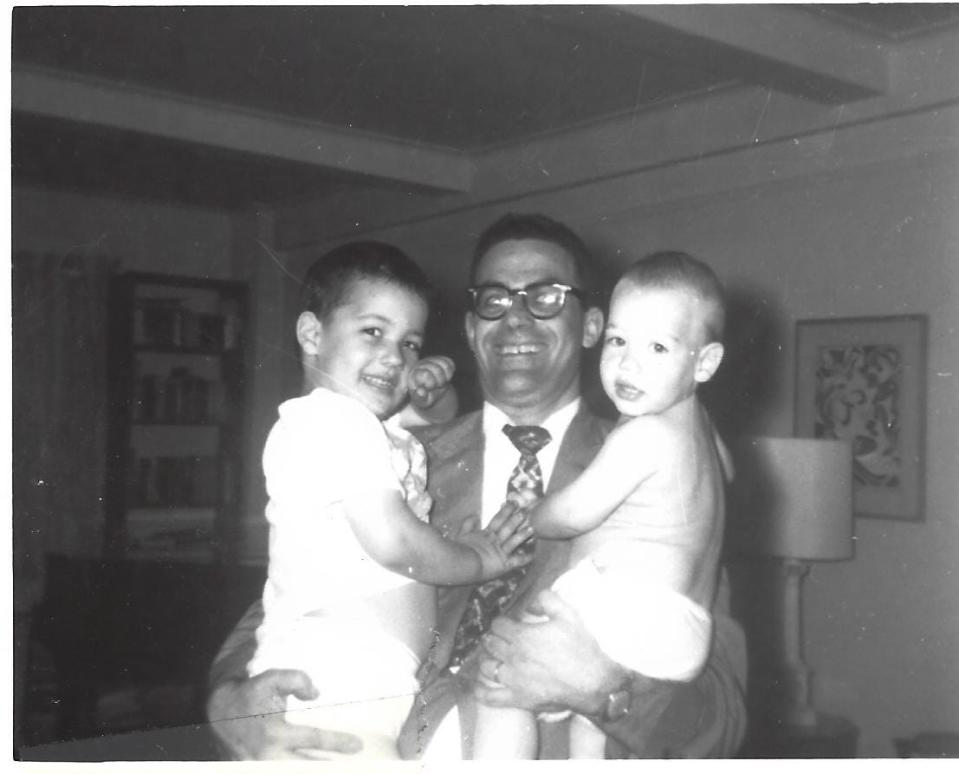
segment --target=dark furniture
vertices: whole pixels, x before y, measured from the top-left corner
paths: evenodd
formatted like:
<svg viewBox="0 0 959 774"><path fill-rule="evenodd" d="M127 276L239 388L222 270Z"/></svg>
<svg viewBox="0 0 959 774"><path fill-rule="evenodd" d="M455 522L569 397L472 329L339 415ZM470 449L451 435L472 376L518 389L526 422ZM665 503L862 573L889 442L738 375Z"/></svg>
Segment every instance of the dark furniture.
<svg viewBox="0 0 959 774"><path fill-rule="evenodd" d="M842 717L826 713L818 713L816 726L807 727L767 724L760 724L752 730L740 757L753 758L803 759L815 758L824 759L853 758L857 757L857 745L859 730L853 723Z"/></svg>
<svg viewBox="0 0 959 774"><path fill-rule="evenodd" d="M55 708L56 724L51 737L34 742L80 739L127 731L124 752L116 748L117 759L130 759L131 732L156 730L164 726L186 727L205 723L204 704L208 669L223 640L253 600L261 595L266 569L258 566L151 561L107 560L48 555L45 597L31 615L30 649L47 651L53 666L51 696L37 699ZM110 718L104 711L104 698L110 696L126 696L134 705ZM24 739L32 740L28 713L21 721ZM153 760L156 753L145 740L141 760ZM24 748L24 759L55 760L62 758L37 758ZM30 703L30 666L28 662L27 707ZM109 754L109 745L100 744L98 754ZM152 707L136 705L137 700L154 702Z"/></svg>

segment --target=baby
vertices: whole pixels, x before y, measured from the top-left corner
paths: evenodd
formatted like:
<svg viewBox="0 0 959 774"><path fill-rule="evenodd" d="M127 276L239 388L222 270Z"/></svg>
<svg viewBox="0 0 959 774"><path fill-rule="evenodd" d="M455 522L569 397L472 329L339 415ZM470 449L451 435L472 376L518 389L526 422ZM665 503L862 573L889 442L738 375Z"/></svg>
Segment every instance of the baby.
<svg viewBox="0 0 959 774"><path fill-rule="evenodd" d="M633 264L620 279L613 292L600 363L600 382L621 415L597 456L575 482L529 507L529 517L537 536L572 539L569 568L552 588L573 606L607 655L628 669L660 680L687 681L694 678L707 660L711 637L710 609L715 591L724 523L724 479L732 471L728 455L695 391L715 374L724 354L721 341L725 312L722 288L713 272L703 263L681 252L656 253ZM537 719L526 710L478 705L473 758L536 758ZM574 716L570 726L570 758L604 758L605 735L586 717Z"/></svg>
<svg viewBox="0 0 959 774"><path fill-rule="evenodd" d="M494 577L529 561L511 552L532 533L522 514L506 507L485 529L448 540L427 524L431 500L426 490L426 458L421 444L401 426L400 410L411 396L436 416L448 401L452 363L443 357L418 361L427 318L428 282L420 269L398 249L375 241L346 244L324 255L307 271L305 306L295 325L304 377L304 396L284 402L265 445L263 463L269 500L265 513L270 526L268 578L263 593L264 619L257 631L257 650L247 669L251 676L275 667L306 671L319 693L319 699L309 702L288 698L287 721L354 733L362 739L364 757L396 758L395 741L418 687L414 674L429 650L436 613L433 584L471 584Z"/></svg>

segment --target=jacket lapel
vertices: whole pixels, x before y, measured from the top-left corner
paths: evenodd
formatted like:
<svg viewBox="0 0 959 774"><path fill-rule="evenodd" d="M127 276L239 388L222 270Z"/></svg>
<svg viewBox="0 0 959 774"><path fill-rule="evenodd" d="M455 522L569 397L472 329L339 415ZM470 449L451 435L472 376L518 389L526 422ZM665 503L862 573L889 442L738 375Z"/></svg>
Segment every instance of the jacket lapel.
<svg viewBox="0 0 959 774"><path fill-rule="evenodd" d="M568 428L559 451L549 485L549 491L553 491L569 484L579 476L596 455L611 427L611 423L599 418L582 406Z"/></svg>
<svg viewBox="0 0 959 774"><path fill-rule="evenodd" d="M442 530L455 530L471 515L479 516L481 499L483 445L481 412L474 412L441 427L428 429L421 434L429 458L429 490L434 500L431 523Z"/></svg>

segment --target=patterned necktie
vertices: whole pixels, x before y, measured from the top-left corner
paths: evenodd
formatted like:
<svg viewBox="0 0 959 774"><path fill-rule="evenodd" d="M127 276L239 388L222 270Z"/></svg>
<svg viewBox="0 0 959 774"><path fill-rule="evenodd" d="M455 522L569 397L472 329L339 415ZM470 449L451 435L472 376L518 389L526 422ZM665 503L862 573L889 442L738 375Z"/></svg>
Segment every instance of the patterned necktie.
<svg viewBox="0 0 959 774"><path fill-rule="evenodd" d="M478 643L480 638L488 629L493 619L502 613L511 600L520 581L525 574L527 565L485 582L474 590L455 634L453 650L449 663L450 667L458 667ZM549 431L537 426L513 426L508 424L503 426L503 431L520 452L520 458L508 480L506 500L511 500L516 493L529 490L539 497L544 493L542 472L536 454L551 441ZM516 553L530 553L533 549L531 539L518 548Z"/></svg>

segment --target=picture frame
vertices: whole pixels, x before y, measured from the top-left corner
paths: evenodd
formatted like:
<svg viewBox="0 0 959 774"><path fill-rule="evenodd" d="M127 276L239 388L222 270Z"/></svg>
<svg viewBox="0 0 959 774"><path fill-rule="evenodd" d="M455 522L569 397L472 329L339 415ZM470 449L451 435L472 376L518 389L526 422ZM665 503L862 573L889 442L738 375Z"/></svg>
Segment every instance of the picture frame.
<svg viewBox="0 0 959 774"><path fill-rule="evenodd" d="M919 522L924 519L927 318L924 314L874 317L798 320L796 324L795 411L795 436L813 438L837 438L851 442L853 450L854 505L856 516Z"/></svg>

